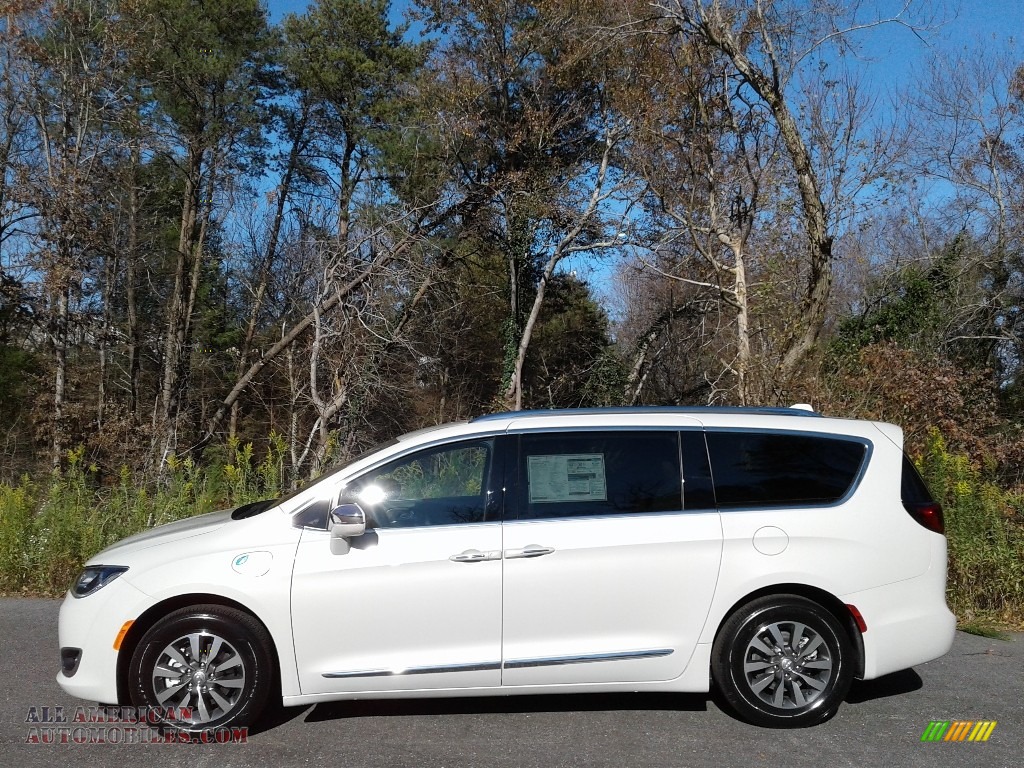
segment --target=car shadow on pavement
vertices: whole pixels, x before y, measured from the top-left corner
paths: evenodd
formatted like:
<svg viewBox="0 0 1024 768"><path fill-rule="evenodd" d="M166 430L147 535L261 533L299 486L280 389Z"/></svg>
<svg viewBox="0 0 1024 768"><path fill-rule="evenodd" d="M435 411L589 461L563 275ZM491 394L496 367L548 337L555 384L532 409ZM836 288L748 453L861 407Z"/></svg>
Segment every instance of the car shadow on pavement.
<svg viewBox="0 0 1024 768"><path fill-rule="evenodd" d="M923 687L923 681L919 674L912 669L908 669L886 675L870 681L855 680L846 699L847 704L858 704L878 699L904 694L918 690Z"/></svg>
<svg viewBox="0 0 1024 768"><path fill-rule="evenodd" d="M393 717L435 715L534 713L634 710L703 711L707 710L708 694L651 693L624 694L526 695L458 698L371 700L332 702L316 705L306 718L307 722L366 717Z"/></svg>
<svg viewBox="0 0 1024 768"><path fill-rule="evenodd" d="M336 701L301 707L272 706L249 731L251 735L270 730L305 715L305 723L372 717L398 717L440 715L455 715L622 711L708 711L710 701L714 709L727 709L714 689L709 693L628 693L541 695ZM916 671L911 669L890 674L872 681L854 681L845 703L855 705L878 699L905 694L923 688L923 681Z"/></svg>
<svg viewBox="0 0 1024 768"><path fill-rule="evenodd" d="M283 707L279 701L272 701L249 729L248 735L253 735L272 730L282 725L298 718L311 709L312 705L289 707Z"/></svg>

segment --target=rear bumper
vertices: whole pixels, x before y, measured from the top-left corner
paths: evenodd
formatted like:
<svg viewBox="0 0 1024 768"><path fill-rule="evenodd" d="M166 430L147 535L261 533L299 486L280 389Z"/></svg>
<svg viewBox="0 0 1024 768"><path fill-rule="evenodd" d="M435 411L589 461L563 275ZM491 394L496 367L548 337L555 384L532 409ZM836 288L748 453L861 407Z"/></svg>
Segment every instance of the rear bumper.
<svg viewBox="0 0 1024 768"><path fill-rule="evenodd" d="M944 538L937 535L929 569L919 577L864 591L840 596L843 602L857 607L864 617L867 629L863 634L864 652L864 679L868 680L938 658L950 650L955 636L956 619L945 603L946 571L946 543Z"/></svg>

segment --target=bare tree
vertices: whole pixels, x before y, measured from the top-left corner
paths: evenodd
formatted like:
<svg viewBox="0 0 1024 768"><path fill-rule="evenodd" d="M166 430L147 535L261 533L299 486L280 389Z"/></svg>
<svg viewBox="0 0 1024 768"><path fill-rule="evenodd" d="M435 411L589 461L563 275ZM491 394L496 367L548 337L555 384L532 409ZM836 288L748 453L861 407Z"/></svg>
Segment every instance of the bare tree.
<svg viewBox="0 0 1024 768"><path fill-rule="evenodd" d="M25 105L26 51L22 44L26 33L24 27L32 21L9 8L7 12L0 20L0 271L4 268L7 240L23 233L23 226L38 213L29 206L24 196L19 194L18 168L24 168L24 158L30 147L30 116Z"/></svg>
<svg viewBox="0 0 1024 768"><path fill-rule="evenodd" d="M613 154L624 134L624 129L614 124L614 118L605 114L604 146L588 192L581 203L574 199L579 193L564 196L552 195L552 203L563 209L555 212L555 218L570 223L563 231L556 233L558 240L542 249L546 255L531 307L518 342L512 374L503 396L508 405L515 410L521 410L523 403L523 372L527 354L544 301L546 289L556 268L565 258L578 253L592 253L621 246L614 220L610 228L605 221L607 202L630 185L623 180L611 181L609 170ZM578 186L580 181L573 179L569 185Z"/></svg>
<svg viewBox="0 0 1024 768"><path fill-rule="evenodd" d="M932 58L918 88L912 95L916 150L909 166L933 184L933 197L947 201L941 213L948 228L968 231L985 246L978 251L976 267L982 275L983 294L961 308L961 341L972 341L986 350L981 360L1008 377L1021 359L1021 325L1018 316L1024 289L1024 140L1024 68L1014 48L979 44L969 51L939 52Z"/></svg>
<svg viewBox="0 0 1024 768"><path fill-rule="evenodd" d="M819 107L801 111L794 103L794 94L801 92L799 77L823 45L844 45L851 33L888 23L908 25L905 8L897 15L866 17L860 5L815 7L768 0L737 2L671 0L653 3L668 26L660 28L697 46L713 50L725 58L738 85L728 98L764 110L772 123L795 190L806 249L805 287L799 294L799 306L780 346L775 377L779 398L816 342L823 325L833 276L834 244L846 212L842 207L858 189L866 188L879 178L883 166L871 161L864 167L856 162L857 157L885 156L880 147L861 144L863 109L854 109L858 100L856 86L845 77L805 79L802 90L824 91L840 97L830 101L841 110L829 113L819 108L830 100L818 100ZM847 125L835 135L835 116L848 114Z"/></svg>
<svg viewBox="0 0 1024 768"><path fill-rule="evenodd" d="M279 339L262 351L261 356L245 369L207 421L205 433L192 450L201 450L215 435L234 404L264 369L302 337L321 328L323 318L344 308L346 304L355 301L370 281L394 263L406 258L421 242L429 225L427 218L432 209L424 208L399 213L392 219L379 222L376 227L367 230L364 242L374 242L367 257L354 262L350 259L340 258L328 261L323 268L326 279L321 283L309 309L292 323L284 327ZM342 257L351 257L353 253L347 252Z"/></svg>
<svg viewBox="0 0 1024 768"><path fill-rule="evenodd" d="M646 181L654 243L640 252L638 259L649 271L686 285L691 295L710 297L724 305L732 316L731 341L723 346L720 367L735 379L735 398L741 405L752 401L752 279L763 265L750 262L756 220L764 220L763 190L777 184L780 143L764 111L744 97L741 83L721 55L685 40L661 52L659 82L642 110L647 117L630 157ZM680 308L668 307L658 310L650 327L638 337L630 379L633 386L641 384L643 366L648 364L652 346ZM626 392L631 402L639 396L637 388Z"/></svg>
<svg viewBox="0 0 1024 768"><path fill-rule="evenodd" d="M111 81L111 68L118 46L105 16L108 9L103 2L57 2L42 16L33 36L23 41L23 51L31 63L26 108L32 116L36 137L34 153L25 159L33 167L24 169L28 199L39 215L35 236L40 268L43 272L50 307L48 329L53 355L53 394L51 464L59 467L67 442L65 418L68 382L68 356L74 304L95 258L98 184L105 148L111 137L102 127L118 95Z"/></svg>
<svg viewBox="0 0 1024 768"><path fill-rule="evenodd" d="M309 112L304 104L296 112L287 114L283 118L283 132L288 138L288 147L279 159L281 167L280 181L273 193L273 206L269 215L264 215L262 223L251 222L247 230L253 256L250 271L244 281L249 291L248 317L238 353L235 378L241 377L251 361L251 356L272 280L272 270L277 260L287 223L288 206L291 202L302 162L311 139L308 130ZM229 427L229 437L236 436L240 402L236 399L231 408Z"/></svg>

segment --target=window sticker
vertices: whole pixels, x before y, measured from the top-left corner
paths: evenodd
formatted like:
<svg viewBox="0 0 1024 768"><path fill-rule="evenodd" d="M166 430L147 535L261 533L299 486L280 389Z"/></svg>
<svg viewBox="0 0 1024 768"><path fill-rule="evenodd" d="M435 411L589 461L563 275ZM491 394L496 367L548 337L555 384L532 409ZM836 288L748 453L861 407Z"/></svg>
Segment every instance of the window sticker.
<svg viewBox="0 0 1024 768"><path fill-rule="evenodd" d="M579 501L607 501L607 491L604 454L568 454L528 456L529 500L530 504Z"/></svg>

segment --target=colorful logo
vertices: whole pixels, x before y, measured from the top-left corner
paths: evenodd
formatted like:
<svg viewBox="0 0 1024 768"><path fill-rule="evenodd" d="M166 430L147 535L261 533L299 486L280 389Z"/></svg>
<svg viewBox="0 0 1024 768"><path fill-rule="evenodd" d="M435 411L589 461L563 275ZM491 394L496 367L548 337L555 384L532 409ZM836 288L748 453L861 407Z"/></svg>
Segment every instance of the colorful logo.
<svg viewBox="0 0 1024 768"><path fill-rule="evenodd" d="M987 741L997 725L997 721L932 721L925 729L921 737L921 742L955 741L959 742L966 741L978 742Z"/></svg>

